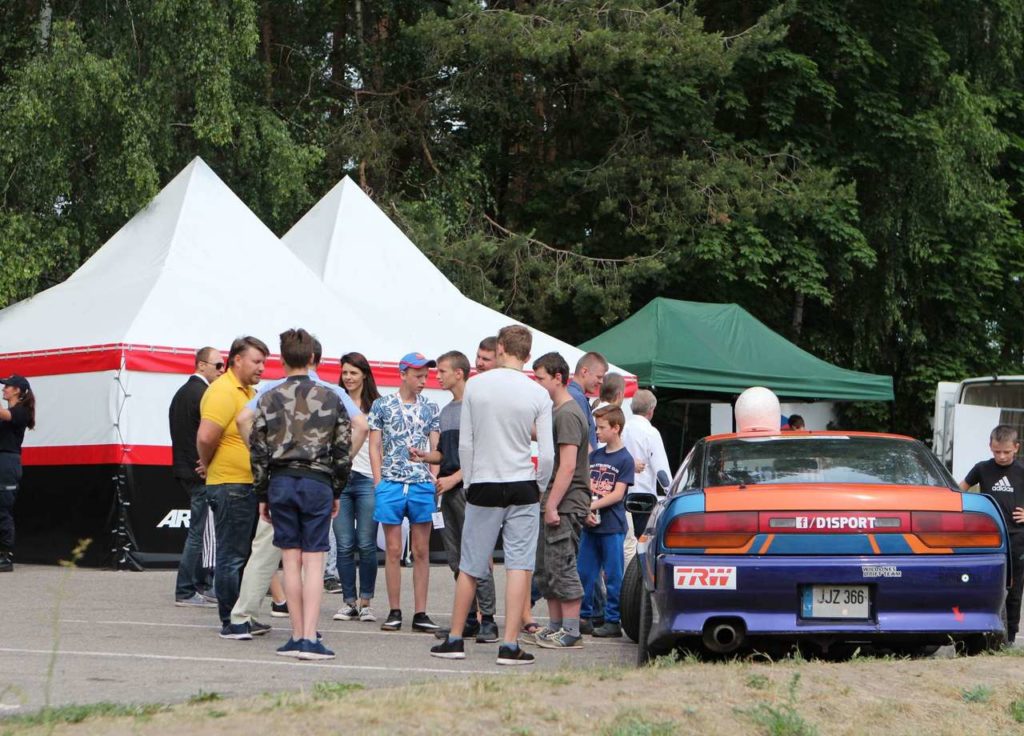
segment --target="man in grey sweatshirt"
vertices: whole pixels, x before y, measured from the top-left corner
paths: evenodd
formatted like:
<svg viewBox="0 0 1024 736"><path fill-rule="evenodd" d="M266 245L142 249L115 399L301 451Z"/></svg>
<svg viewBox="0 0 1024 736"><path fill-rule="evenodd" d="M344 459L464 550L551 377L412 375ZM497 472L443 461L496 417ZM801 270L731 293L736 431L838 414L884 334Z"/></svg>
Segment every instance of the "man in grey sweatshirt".
<svg viewBox="0 0 1024 736"><path fill-rule="evenodd" d="M465 658L462 636L465 620L476 592L477 579L488 575L490 558L500 532L503 536L506 576L506 615L504 639L499 648L497 663L504 665L532 664L533 656L519 648L517 640L536 556L540 520L539 507L540 490L546 487L553 468L553 448L551 402L547 392L523 373L523 366L530 356L532 336L527 328L514 324L499 331L497 342L497 367L468 381L463 398L459 452L467 497L458 582L456 590L451 632L445 641L431 649L432 656L450 659ZM533 463L530 443L535 429L539 453L537 467Z"/></svg>

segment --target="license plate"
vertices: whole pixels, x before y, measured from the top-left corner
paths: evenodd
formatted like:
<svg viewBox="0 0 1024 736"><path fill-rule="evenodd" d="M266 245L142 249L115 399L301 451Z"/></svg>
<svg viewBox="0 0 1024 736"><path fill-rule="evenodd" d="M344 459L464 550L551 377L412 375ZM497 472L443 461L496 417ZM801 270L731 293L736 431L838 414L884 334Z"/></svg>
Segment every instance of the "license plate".
<svg viewBox="0 0 1024 736"><path fill-rule="evenodd" d="M819 585L803 587L801 599L801 617L806 618L853 619L866 619L870 617L870 603L869 586Z"/></svg>

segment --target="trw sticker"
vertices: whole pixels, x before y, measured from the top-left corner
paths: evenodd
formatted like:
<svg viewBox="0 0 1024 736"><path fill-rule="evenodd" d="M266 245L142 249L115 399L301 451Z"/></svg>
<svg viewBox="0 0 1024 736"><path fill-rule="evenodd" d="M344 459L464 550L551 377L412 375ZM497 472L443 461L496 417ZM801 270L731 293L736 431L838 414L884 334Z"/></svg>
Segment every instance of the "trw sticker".
<svg viewBox="0 0 1024 736"><path fill-rule="evenodd" d="M736 590L736 567L686 566L674 566L674 573L675 589L707 589Z"/></svg>

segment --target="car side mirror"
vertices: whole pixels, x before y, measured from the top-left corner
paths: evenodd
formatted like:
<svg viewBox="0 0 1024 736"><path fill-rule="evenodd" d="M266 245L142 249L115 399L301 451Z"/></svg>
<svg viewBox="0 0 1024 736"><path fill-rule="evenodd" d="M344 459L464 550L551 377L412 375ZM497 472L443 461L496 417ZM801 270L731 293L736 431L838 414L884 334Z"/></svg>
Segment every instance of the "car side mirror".
<svg viewBox="0 0 1024 736"><path fill-rule="evenodd" d="M652 512L657 505L659 500L657 495L648 493L631 493L626 496L625 503L625 510L631 513L644 514L648 514Z"/></svg>

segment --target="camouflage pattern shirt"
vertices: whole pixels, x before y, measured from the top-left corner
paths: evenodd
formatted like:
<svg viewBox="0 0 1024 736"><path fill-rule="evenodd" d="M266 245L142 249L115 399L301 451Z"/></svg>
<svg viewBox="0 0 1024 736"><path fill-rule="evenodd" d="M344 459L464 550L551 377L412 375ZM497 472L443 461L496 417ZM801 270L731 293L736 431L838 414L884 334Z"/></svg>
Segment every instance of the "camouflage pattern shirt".
<svg viewBox="0 0 1024 736"><path fill-rule="evenodd" d="M335 498L339 497L347 482L350 470L351 426L349 416L337 395L331 390L313 381L307 376L292 376L276 387L266 392L258 401L250 442L251 463L256 495L262 500L266 499L271 474L282 472L321 478L332 485Z"/></svg>

